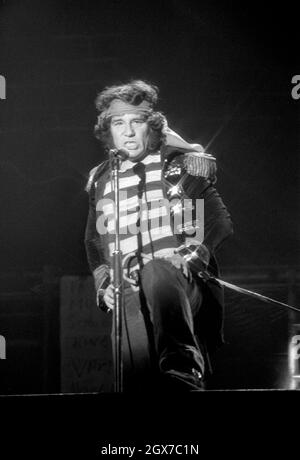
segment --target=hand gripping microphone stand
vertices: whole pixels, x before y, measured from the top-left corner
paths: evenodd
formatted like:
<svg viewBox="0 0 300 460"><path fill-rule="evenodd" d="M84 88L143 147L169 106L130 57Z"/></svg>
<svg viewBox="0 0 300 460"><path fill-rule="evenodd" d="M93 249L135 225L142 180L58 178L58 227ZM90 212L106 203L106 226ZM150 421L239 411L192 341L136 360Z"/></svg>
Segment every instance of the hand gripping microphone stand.
<svg viewBox="0 0 300 460"><path fill-rule="evenodd" d="M114 297L113 323L114 327L114 362L115 392L119 393L123 391L123 373L122 350L122 321L123 299L123 280L122 257L122 252L120 248L120 237L119 218L120 214L119 195L119 175L120 163L128 158L128 153L124 150L111 149L109 152L111 172L112 174L112 187L114 191L114 200L115 242L115 247L113 253L113 275Z"/></svg>

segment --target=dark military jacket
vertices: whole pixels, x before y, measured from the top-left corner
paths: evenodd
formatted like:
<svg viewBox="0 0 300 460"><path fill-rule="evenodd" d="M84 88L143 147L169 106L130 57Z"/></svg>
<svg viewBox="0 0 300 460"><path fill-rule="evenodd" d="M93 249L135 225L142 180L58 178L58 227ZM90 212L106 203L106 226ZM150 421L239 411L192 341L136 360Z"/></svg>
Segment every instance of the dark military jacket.
<svg viewBox="0 0 300 460"><path fill-rule="evenodd" d="M208 249L210 253L209 270L213 275L218 276L218 268L215 253L223 242L232 232L232 222L229 214L223 202L214 185L214 180L186 173L184 161L185 157L181 151L173 151L170 155L162 150L162 180L164 196L169 199L168 191L171 183L175 184L179 177L185 197L192 199L204 199L204 238L203 243ZM96 209L97 202L102 199L105 185L110 176L110 170L109 161L107 160L94 169L90 177L87 189L89 194L89 211L85 235L85 245L90 268L96 278L98 273L102 278L109 273L110 259L107 238L107 234L101 235L97 232L96 223L99 213ZM204 344L208 351L214 351L223 341L223 314L224 304L222 287L213 280L205 281L197 279L204 294L201 308L195 320L195 330L199 338L200 343ZM96 286L101 282L95 278ZM164 180L166 176L168 180Z"/></svg>

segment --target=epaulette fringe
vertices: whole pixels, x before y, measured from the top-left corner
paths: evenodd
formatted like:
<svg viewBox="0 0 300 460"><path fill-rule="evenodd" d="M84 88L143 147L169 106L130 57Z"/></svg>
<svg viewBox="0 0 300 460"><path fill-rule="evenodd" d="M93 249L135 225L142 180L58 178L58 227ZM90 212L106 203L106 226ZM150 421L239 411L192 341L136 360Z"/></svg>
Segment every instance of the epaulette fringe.
<svg viewBox="0 0 300 460"><path fill-rule="evenodd" d="M88 192L90 192L95 175L98 169L101 165L103 163L100 163L100 164L90 170L89 175L89 177L87 183L85 187L85 191Z"/></svg>

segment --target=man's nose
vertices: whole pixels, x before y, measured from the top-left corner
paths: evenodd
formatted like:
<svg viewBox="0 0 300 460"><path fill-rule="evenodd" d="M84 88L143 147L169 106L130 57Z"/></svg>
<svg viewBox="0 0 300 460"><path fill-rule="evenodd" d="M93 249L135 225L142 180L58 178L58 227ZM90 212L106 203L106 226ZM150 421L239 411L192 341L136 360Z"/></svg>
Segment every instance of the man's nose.
<svg viewBox="0 0 300 460"><path fill-rule="evenodd" d="M129 137L134 136L135 133L133 128L131 124L129 123L125 125L125 127L124 134Z"/></svg>

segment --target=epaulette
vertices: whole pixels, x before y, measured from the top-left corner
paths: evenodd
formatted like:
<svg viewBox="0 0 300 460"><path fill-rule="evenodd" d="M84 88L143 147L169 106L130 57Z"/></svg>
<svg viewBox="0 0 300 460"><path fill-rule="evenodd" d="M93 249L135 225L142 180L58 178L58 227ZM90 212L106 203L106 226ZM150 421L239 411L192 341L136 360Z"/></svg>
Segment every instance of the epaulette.
<svg viewBox="0 0 300 460"><path fill-rule="evenodd" d="M216 183L216 175L217 169L216 158L210 154L202 152L192 151L181 152L179 151L172 151L168 155L164 155L165 161L166 177L184 173L184 171L188 174L195 177L200 177L204 178L212 183Z"/></svg>
<svg viewBox="0 0 300 460"><path fill-rule="evenodd" d="M104 161L98 165L90 170L89 175L89 177L87 183L85 187L85 191L89 192L92 186L93 182L96 177L97 173L100 172L107 163L107 161Z"/></svg>
<svg viewBox="0 0 300 460"><path fill-rule="evenodd" d="M165 140L164 142L165 158L172 158L175 151L175 155L180 152L184 155L184 160L183 162L184 168L189 175L200 177L207 179L214 183L216 180L216 159L211 155L207 153L201 144L191 143L187 142L177 133L167 126L164 127Z"/></svg>
<svg viewBox="0 0 300 460"><path fill-rule="evenodd" d="M216 182L216 175L217 169L216 158L210 154L202 152L191 151L184 154L184 165L186 170L188 174L193 176L200 177L211 180L212 182Z"/></svg>

